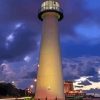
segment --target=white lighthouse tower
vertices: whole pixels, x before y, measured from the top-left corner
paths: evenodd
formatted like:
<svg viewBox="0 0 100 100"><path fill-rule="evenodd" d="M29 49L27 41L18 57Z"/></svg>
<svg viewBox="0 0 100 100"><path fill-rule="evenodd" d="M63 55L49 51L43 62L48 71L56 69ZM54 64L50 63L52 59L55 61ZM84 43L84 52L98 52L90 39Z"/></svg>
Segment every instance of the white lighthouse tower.
<svg viewBox="0 0 100 100"><path fill-rule="evenodd" d="M42 32L42 36L40 52L39 66L37 80L35 96L35 100L63 100L65 99L64 94L64 87L62 71L61 57L60 52L59 34L58 26L58 22L63 19L63 13L61 8L59 2L56 1L58 0L44 0L44 1L41 6L41 8L38 15L39 19L43 22Z"/></svg>

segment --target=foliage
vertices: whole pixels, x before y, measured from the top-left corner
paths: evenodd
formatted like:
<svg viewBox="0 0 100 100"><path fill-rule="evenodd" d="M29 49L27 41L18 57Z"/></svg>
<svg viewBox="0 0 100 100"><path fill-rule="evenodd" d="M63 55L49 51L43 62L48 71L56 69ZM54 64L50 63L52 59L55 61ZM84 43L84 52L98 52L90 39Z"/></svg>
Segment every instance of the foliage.
<svg viewBox="0 0 100 100"><path fill-rule="evenodd" d="M0 83L0 96L15 96L13 97L17 96L15 97L21 96L25 96L25 90L17 89L13 84L9 83Z"/></svg>

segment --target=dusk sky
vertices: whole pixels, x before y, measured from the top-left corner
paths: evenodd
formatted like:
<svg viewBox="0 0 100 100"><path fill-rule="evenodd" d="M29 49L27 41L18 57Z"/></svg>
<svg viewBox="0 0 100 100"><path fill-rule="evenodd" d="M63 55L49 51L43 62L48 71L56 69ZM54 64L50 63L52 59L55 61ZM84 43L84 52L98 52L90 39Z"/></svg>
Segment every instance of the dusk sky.
<svg viewBox="0 0 100 100"><path fill-rule="evenodd" d="M59 0L64 11L64 19L60 22L59 23L59 29L61 44L62 61L64 80L72 80L77 87L82 86L83 86L82 89L92 92L97 91L95 92L100 93L100 0ZM32 84L34 79L36 78L38 66L39 58L39 51L40 43L42 28L42 23L37 17L38 11L43 0L0 0L0 82L7 81L5 82L10 82L15 81L15 85L19 88L25 88Z"/></svg>

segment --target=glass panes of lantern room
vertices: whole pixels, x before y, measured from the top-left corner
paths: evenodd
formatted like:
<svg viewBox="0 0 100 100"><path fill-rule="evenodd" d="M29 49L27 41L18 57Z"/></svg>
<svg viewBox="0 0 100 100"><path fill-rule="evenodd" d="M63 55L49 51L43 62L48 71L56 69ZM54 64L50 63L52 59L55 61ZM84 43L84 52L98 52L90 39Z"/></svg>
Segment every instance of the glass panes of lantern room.
<svg viewBox="0 0 100 100"><path fill-rule="evenodd" d="M43 2L41 6L42 7L42 11L47 10L51 10L49 9L53 10L51 9L59 11L59 8L60 6L58 2L52 0L48 0L48 1Z"/></svg>

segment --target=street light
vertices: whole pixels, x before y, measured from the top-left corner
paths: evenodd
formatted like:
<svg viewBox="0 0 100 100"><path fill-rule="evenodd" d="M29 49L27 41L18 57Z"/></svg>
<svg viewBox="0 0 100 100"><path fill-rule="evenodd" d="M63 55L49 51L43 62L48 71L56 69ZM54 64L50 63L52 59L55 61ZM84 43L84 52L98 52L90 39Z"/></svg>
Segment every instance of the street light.
<svg viewBox="0 0 100 100"><path fill-rule="evenodd" d="M13 84L16 82L12 81L12 85Z"/></svg>
<svg viewBox="0 0 100 100"><path fill-rule="evenodd" d="M38 67L39 69L39 65L38 63Z"/></svg>
<svg viewBox="0 0 100 100"><path fill-rule="evenodd" d="M34 93L36 90L36 85L37 79L36 78L32 81L34 81Z"/></svg>
<svg viewBox="0 0 100 100"><path fill-rule="evenodd" d="M30 88L33 89L34 87L34 85L30 85Z"/></svg>
<svg viewBox="0 0 100 100"><path fill-rule="evenodd" d="M16 87L15 81L12 81L11 84Z"/></svg>
<svg viewBox="0 0 100 100"><path fill-rule="evenodd" d="M34 82L37 82L37 79L34 79Z"/></svg>
<svg viewBox="0 0 100 100"><path fill-rule="evenodd" d="M33 93L33 91L34 85L30 85L30 88Z"/></svg>
<svg viewBox="0 0 100 100"><path fill-rule="evenodd" d="M25 91L25 96L30 95L28 94L30 89L28 88L26 88Z"/></svg>

